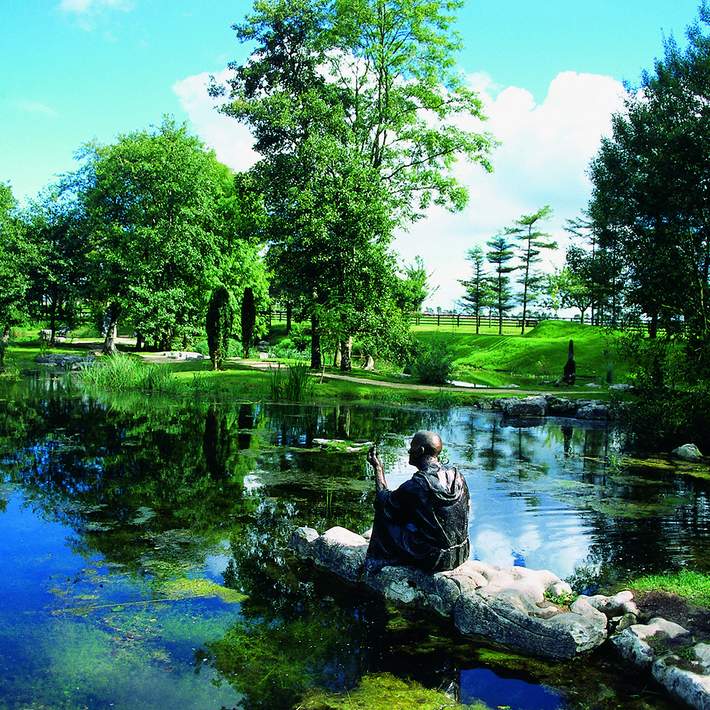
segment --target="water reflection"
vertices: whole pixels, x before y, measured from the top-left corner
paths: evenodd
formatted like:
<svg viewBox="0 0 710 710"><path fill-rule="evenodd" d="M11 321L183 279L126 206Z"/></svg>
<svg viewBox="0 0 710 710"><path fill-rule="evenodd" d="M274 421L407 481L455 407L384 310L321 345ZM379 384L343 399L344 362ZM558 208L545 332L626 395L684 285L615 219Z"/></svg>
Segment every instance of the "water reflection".
<svg viewBox="0 0 710 710"><path fill-rule="evenodd" d="M444 411L338 405L306 406L160 400L130 395L101 400L78 396L64 380L39 378L8 386L0 395L0 573L6 581L0 596L0 669L14 669L0 681L0 696L18 705L37 691L38 670L50 657L31 651L40 636L79 659L125 657L115 668L134 670L154 695L144 688L140 703L159 706L166 672L180 679L173 693L191 693L192 701L175 702L175 706L285 707L306 688L316 685L337 690L355 685L363 674L386 671L452 692L467 703L475 697L510 706L518 690L534 683L520 707L573 707L574 667L524 666L511 673L508 657L497 664L467 643L451 643L448 632L385 614L380 605L336 593L330 584L299 573L283 551L292 528L305 523L321 530L336 524L363 531L371 523L373 484L362 454L320 448L316 438L379 443L392 486L412 475L406 459L406 439L420 427L441 430L448 458L467 478L474 507L470 530L475 556L488 562L550 568L563 577L575 572L586 585L683 564L709 570L710 506L707 483L664 470L624 469L607 463L619 446L618 432L599 425L551 421L544 426L523 426L467 407ZM168 581L205 578L248 595L241 606L198 598L167 599ZM97 707L128 700L130 682L106 671L121 692L111 697L110 684L98 678L66 702ZM55 679L41 675L47 687L36 698L52 707L75 677L66 667ZM617 698L625 681L594 663ZM218 693L203 690L213 679L223 679ZM67 618L67 610L83 610L79 618Z"/></svg>

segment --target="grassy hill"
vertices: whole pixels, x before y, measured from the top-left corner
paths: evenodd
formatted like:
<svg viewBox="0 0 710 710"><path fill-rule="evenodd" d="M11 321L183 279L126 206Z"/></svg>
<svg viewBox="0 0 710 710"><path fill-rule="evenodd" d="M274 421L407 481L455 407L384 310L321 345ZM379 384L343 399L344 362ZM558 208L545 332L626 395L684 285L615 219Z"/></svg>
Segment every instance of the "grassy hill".
<svg viewBox="0 0 710 710"><path fill-rule="evenodd" d="M615 381L624 381L629 366L618 353L619 333L612 333L599 327L551 320L542 322L523 336L513 335L476 334L455 329L420 326L414 328L414 335L424 343L440 338L448 342L455 356L454 377L495 385L513 381L545 378L552 379L560 376L567 356L567 347L570 339L574 340L578 376L602 381L606 375L607 363L611 362Z"/></svg>

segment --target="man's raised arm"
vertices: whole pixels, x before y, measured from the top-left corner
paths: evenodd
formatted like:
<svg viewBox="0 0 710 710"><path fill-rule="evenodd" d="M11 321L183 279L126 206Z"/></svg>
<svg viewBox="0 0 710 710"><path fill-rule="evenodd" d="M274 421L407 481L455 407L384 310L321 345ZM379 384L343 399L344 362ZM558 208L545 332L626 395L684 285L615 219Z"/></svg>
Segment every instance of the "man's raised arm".
<svg viewBox="0 0 710 710"><path fill-rule="evenodd" d="M383 465L377 454L376 446L374 446L369 449L367 457L367 461L374 469L376 481L376 489L378 492L387 488Z"/></svg>

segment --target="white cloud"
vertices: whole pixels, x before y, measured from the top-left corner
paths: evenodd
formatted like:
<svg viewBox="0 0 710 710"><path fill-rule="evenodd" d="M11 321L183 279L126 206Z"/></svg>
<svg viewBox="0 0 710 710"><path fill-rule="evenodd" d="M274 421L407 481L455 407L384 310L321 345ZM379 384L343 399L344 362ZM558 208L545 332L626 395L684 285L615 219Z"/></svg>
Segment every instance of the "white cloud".
<svg viewBox="0 0 710 710"><path fill-rule="evenodd" d="M598 147L601 136L609 131L611 114L621 109L624 91L620 82L607 76L565 71L553 78L544 101L538 104L530 92L520 87L500 87L485 73L471 74L468 82L481 93L489 120L482 124L470 121L466 127L490 131L502 143L493 156L494 174L488 175L479 166L460 163L455 168L456 175L470 189L470 203L462 213L451 214L440 208L432 208L427 218L413 225L406 234L399 235L394 245L406 260L418 254L422 256L439 288L430 306L450 307L463 294L457 280L469 275L465 253L471 246L480 245L519 216L550 203L556 215L547 228L564 246L565 236L562 227L566 219L575 217L586 205L590 192L590 184L584 172ZM248 168L258 158L251 148L253 141L248 129L234 120L217 113L214 102L207 94L208 75L204 73L178 81L173 88L198 135L215 150L219 159L238 171ZM552 262L558 265L564 253L561 249ZM227 77L227 71L216 77L219 82Z"/></svg>
<svg viewBox="0 0 710 710"><path fill-rule="evenodd" d="M508 87L498 91L486 75L473 75L469 81L481 94L489 120L482 125L502 143L493 156L494 172L491 176L476 166L459 163L455 170L458 177L470 190L470 203L462 213L452 214L440 208L432 209L427 219L414 224L409 232L398 237L396 245L401 253L411 255L420 254L433 274L432 280L440 286L431 305L449 307L463 294L458 279L467 277L470 272L465 256L467 249L476 245L485 246L485 241L522 214L533 212L545 204L551 204L555 214L547 228L563 246L567 242L563 227L566 219L576 217L587 204L591 186L585 172L598 147L601 136L609 131L611 114L622 108L624 89L619 82L608 76L562 72L551 83L544 101L537 104L530 92L518 87ZM557 266L563 258L564 249L560 249L549 261ZM482 126L470 124L469 128L478 129Z"/></svg>
<svg viewBox="0 0 710 710"><path fill-rule="evenodd" d="M54 117L58 115L56 110L50 106L42 102L38 101L22 99L17 99L11 103L18 109L26 113L42 115L50 117Z"/></svg>
<svg viewBox="0 0 710 710"><path fill-rule="evenodd" d="M172 87L196 132L209 147L214 149L219 160L235 170L240 171L247 170L257 161L258 155L252 150L253 138L248 128L234 119L219 113L216 108L224 101L211 99L207 91L210 75L205 73L188 77L175 83ZM214 76L218 83L224 82L230 72L226 70Z"/></svg>
<svg viewBox="0 0 710 710"><path fill-rule="evenodd" d="M105 8L126 11L131 10L133 6L131 0L60 0L59 9L64 12L78 14L83 14Z"/></svg>
<svg viewBox="0 0 710 710"><path fill-rule="evenodd" d="M127 12L133 10L133 4L132 0L61 0L58 7L60 11L75 18L76 24L83 30L89 32L95 30L105 11L112 10ZM106 39L113 41L110 35Z"/></svg>

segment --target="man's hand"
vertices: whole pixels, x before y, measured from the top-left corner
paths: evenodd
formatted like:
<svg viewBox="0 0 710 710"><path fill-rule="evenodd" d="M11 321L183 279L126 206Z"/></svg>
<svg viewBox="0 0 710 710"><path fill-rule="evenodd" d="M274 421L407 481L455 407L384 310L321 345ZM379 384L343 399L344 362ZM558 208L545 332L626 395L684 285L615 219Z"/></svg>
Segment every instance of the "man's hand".
<svg viewBox="0 0 710 710"><path fill-rule="evenodd" d="M383 470L383 465L377 454L377 450L376 446L372 446L369 450L367 456L367 462L372 466L376 473Z"/></svg>
<svg viewBox="0 0 710 710"><path fill-rule="evenodd" d="M384 469L382 463L377 454L377 449L375 445L369 449L367 457L367 462L373 467L375 475L377 492L387 488L384 474Z"/></svg>

